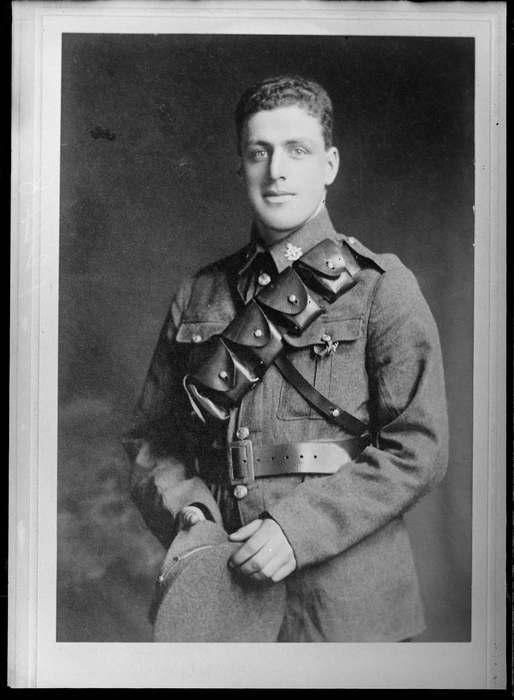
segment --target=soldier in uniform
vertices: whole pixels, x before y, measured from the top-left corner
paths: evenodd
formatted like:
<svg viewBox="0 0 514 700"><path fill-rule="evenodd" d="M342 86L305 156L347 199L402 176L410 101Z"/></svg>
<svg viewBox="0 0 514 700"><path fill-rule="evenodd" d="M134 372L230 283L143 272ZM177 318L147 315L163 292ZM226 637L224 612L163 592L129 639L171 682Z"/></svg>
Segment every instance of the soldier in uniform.
<svg viewBox="0 0 514 700"><path fill-rule="evenodd" d="M200 270L182 283L171 302L126 442L132 461L131 492L147 523L166 548L179 531L206 519L222 523L232 543L239 543L228 563L233 574L269 586L286 583L286 607L277 642L394 642L417 636L426 626L404 514L442 479L447 465L447 415L441 354L436 324L413 275L394 254L376 254L347 232L335 232L325 205L327 191L339 171L339 153L332 143L332 104L325 90L312 80L286 75L265 80L245 91L235 112L241 175L254 216L249 242L239 251Z"/></svg>

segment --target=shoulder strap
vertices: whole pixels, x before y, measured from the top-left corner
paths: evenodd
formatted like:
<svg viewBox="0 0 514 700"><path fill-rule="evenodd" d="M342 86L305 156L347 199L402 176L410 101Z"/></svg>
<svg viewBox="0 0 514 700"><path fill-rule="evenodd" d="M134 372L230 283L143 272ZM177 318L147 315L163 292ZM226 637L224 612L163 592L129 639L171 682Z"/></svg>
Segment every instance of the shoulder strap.
<svg viewBox="0 0 514 700"><path fill-rule="evenodd" d="M304 378L302 374L297 370L283 352L275 358L274 363L285 378L310 404L327 419L339 425L349 432L356 435L360 436L367 432L367 425L332 402L324 396Z"/></svg>

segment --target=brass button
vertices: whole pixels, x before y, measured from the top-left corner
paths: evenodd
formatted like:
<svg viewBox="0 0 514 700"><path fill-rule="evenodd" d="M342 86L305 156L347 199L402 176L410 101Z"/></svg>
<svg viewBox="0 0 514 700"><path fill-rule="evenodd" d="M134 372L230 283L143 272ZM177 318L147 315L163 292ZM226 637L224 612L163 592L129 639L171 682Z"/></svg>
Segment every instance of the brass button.
<svg viewBox="0 0 514 700"><path fill-rule="evenodd" d="M338 417L340 415L340 411L336 408L331 410L331 415L334 417Z"/></svg>
<svg viewBox="0 0 514 700"><path fill-rule="evenodd" d="M271 277L266 273L262 273L258 278L258 283L260 286L264 286L268 285L271 281Z"/></svg>
<svg viewBox="0 0 514 700"><path fill-rule="evenodd" d="M263 333L264 332L260 329L255 329L254 332L254 336L257 337L262 337Z"/></svg>
<svg viewBox="0 0 514 700"><path fill-rule="evenodd" d="M297 297L293 294L288 296L288 300L290 303L297 304L298 302L298 301Z"/></svg>
<svg viewBox="0 0 514 700"><path fill-rule="evenodd" d="M330 342L332 339L332 337L328 334L324 334L321 338L322 341L326 342Z"/></svg>
<svg viewBox="0 0 514 700"><path fill-rule="evenodd" d="M350 244L354 244L356 243L356 239L354 237L350 237L349 236L348 241Z"/></svg>
<svg viewBox="0 0 514 700"><path fill-rule="evenodd" d="M329 268L330 269L334 269L335 267L334 263L330 261L327 261L326 264Z"/></svg>
<svg viewBox="0 0 514 700"><path fill-rule="evenodd" d="M246 497L248 492L248 491L245 485L241 484L239 484L234 488L234 492L233 492L236 499L240 500Z"/></svg>
<svg viewBox="0 0 514 700"><path fill-rule="evenodd" d="M199 343L203 340L202 339L201 335L197 334L196 334L192 336L192 341L195 343Z"/></svg>
<svg viewBox="0 0 514 700"><path fill-rule="evenodd" d="M247 427L243 426L238 429L236 434L238 439L240 440L244 440L248 438L250 433L249 429Z"/></svg>
<svg viewBox="0 0 514 700"><path fill-rule="evenodd" d="M223 380L223 381L227 381L228 379L228 373L224 370L219 373L219 378Z"/></svg>

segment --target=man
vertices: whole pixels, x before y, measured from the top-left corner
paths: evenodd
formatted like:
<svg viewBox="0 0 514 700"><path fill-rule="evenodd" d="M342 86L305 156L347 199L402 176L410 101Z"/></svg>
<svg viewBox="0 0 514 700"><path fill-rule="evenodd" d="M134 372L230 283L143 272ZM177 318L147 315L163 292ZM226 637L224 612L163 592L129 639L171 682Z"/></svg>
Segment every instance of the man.
<svg viewBox="0 0 514 700"><path fill-rule="evenodd" d="M240 172L254 216L251 241L234 255L208 266L183 283L170 306L127 442L133 461L132 494L148 524L166 548L181 528L190 528L204 518L222 522L232 541L241 545L228 562L235 573L261 582L286 582L287 606L278 641L384 642L409 639L424 630L424 618L410 545L403 515L444 476L447 458L447 419L441 355L436 325L414 278L395 255L376 255L350 235L335 233L325 206L326 193L339 171L339 153L332 143L332 106L326 91L316 83L292 75L268 79L244 92L236 112ZM315 310L301 329L272 301L280 291L293 307L300 297L286 285L300 283L306 308ZM279 350L263 362L262 348L238 338L249 336L246 319L260 317ZM231 369L219 371L218 359L223 355ZM312 260L326 260L327 268L311 267ZM232 395L219 386L232 381Z"/></svg>

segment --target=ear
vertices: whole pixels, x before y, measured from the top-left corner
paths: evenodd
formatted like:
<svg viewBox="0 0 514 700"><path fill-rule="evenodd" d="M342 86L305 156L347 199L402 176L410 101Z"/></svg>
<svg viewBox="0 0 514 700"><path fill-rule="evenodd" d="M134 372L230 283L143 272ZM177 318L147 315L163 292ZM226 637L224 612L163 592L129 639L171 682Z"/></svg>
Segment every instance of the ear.
<svg viewBox="0 0 514 700"><path fill-rule="evenodd" d="M326 153L326 170L325 185L328 186L332 184L336 177L339 169L339 153L337 147L331 147Z"/></svg>

